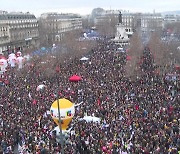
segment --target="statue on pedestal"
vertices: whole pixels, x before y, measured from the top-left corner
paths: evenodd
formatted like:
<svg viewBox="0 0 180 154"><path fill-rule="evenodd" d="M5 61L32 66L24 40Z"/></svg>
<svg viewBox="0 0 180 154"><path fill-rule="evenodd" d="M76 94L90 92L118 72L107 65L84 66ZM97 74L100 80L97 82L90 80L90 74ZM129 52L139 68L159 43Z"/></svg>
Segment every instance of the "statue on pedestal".
<svg viewBox="0 0 180 154"><path fill-rule="evenodd" d="M120 10L119 13L119 23L122 24L122 15Z"/></svg>

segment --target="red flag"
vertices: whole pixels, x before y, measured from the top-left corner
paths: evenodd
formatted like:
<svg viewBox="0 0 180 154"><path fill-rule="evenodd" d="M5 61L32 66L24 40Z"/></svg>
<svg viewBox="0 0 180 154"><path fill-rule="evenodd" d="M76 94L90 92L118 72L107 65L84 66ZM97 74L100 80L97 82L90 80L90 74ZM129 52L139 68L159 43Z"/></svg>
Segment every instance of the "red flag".
<svg viewBox="0 0 180 154"><path fill-rule="evenodd" d="M97 101L98 106L101 106L101 102L99 98Z"/></svg>
<svg viewBox="0 0 180 154"><path fill-rule="evenodd" d="M34 99L33 101L33 105L36 105L37 103L38 102Z"/></svg>
<svg viewBox="0 0 180 154"><path fill-rule="evenodd" d="M10 81L6 80L3 82L7 85L10 83L8 82Z"/></svg>
<svg viewBox="0 0 180 154"><path fill-rule="evenodd" d="M130 56L128 56L125 58L129 61L133 58Z"/></svg>
<svg viewBox="0 0 180 154"><path fill-rule="evenodd" d="M60 67L58 66L56 66L56 69L55 69L58 74L60 71Z"/></svg>
<svg viewBox="0 0 180 154"><path fill-rule="evenodd" d="M137 105L135 105L135 109L138 110L139 110L139 106Z"/></svg>

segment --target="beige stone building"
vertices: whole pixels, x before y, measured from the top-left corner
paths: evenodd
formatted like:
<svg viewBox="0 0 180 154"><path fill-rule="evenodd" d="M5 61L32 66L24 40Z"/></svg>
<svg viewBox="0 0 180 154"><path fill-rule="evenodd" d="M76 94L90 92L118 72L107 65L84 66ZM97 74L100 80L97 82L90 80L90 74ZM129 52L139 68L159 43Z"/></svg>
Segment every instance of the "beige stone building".
<svg viewBox="0 0 180 154"><path fill-rule="evenodd" d="M10 13L3 11L1 11L0 14L0 52L2 52L10 50L27 48L38 47L39 45L39 37L38 26L38 22L36 18L33 14L28 13L16 12Z"/></svg>
<svg viewBox="0 0 180 154"><path fill-rule="evenodd" d="M159 13L131 13L127 11L121 11L122 13L122 22L125 29L127 33L132 34L132 32L137 31L135 30L140 30L144 32L153 31L158 31L162 29L163 27L163 18L161 14ZM96 27L101 27L105 26L102 24L106 23L107 24L108 22L113 23L113 21L116 26L118 22L118 18L119 10L106 10L103 12L94 19L94 23ZM106 21L107 22L102 22L102 21ZM113 26L115 27L114 24Z"/></svg>
<svg viewBox="0 0 180 154"><path fill-rule="evenodd" d="M42 41L46 42L50 43L49 44L61 41L62 40L65 33L73 30L77 30L82 29L82 20L81 16L74 14L69 13L69 14L50 13L45 13L43 14L42 14L39 21L40 25L40 34L42 39L45 39Z"/></svg>
<svg viewBox="0 0 180 154"><path fill-rule="evenodd" d="M98 16L94 19L94 23L95 27L101 27L106 26L103 24L111 23L110 25L115 29L111 30L110 34L111 36L116 35L117 31L116 32L117 27L116 26L118 23L119 10L105 10L102 14ZM132 33L134 30L134 14L127 12L125 12L121 11L123 15L122 18L123 27L126 31L128 33ZM107 27L106 30L107 32Z"/></svg>
<svg viewBox="0 0 180 154"><path fill-rule="evenodd" d="M137 15L140 17L138 18L140 23L139 23L141 27L142 30L146 32L147 31L158 31L162 30L163 26L163 18L161 14L159 13L144 13Z"/></svg>

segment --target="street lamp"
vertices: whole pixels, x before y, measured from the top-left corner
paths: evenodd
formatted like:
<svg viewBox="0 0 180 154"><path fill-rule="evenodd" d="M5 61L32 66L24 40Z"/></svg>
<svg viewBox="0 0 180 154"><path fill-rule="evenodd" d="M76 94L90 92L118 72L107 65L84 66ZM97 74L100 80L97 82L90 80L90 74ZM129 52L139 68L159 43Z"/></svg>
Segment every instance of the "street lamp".
<svg viewBox="0 0 180 154"><path fill-rule="evenodd" d="M59 93L57 90L57 99L58 113L59 122L60 136L61 150L61 154L64 154L64 141L62 132L61 121L62 123L60 112L59 98ZM58 74L57 77L57 82L58 88L56 89L59 89L59 85ZM59 71L56 70L57 74Z"/></svg>
<svg viewBox="0 0 180 154"><path fill-rule="evenodd" d="M171 51L170 56L170 68L172 71L173 62L173 58L172 60L173 56L173 53Z"/></svg>
<svg viewBox="0 0 180 154"><path fill-rule="evenodd" d="M61 122L60 110L59 99L59 93L58 95L57 101L58 105L58 114L59 122L60 136L61 149L61 153L64 154L64 141L62 133L62 129L61 124L62 120Z"/></svg>

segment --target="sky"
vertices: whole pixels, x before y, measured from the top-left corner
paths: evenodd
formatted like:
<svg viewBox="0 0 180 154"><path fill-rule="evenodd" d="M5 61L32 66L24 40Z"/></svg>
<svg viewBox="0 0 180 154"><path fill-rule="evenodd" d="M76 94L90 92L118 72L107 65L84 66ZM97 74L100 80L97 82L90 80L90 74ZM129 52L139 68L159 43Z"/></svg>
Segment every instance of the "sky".
<svg viewBox="0 0 180 154"><path fill-rule="evenodd" d="M0 10L2 10L10 12L29 12L35 14L36 17L38 17L43 13L49 12L68 13L77 13L83 15L85 15L90 14L93 9L99 7L106 9L119 10L125 10L131 12L150 12L152 13L155 9L155 12L159 12L170 11L180 10L180 0L89 0L91 1L83 0L0 0Z"/></svg>

